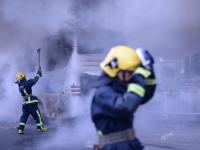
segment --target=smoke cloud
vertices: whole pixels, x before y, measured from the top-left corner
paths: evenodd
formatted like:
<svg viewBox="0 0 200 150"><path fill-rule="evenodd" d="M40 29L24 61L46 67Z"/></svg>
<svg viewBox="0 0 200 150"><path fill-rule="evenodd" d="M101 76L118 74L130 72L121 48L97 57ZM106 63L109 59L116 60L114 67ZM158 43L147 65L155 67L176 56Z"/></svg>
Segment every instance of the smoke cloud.
<svg viewBox="0 0 200 150"><path fill-rule="evenodd" d="M158 57L181 58L193 52L197 52L200 47L199 43L200 27L199 8L200 0L153 0L149 1L139 0L49 0L0 0L0 69L1 73L0 77L1 81L0 85L2 108L0 111L0 121L17 121L20 115L21 99L17 87L14 83L15 79L15 73L19 71L25 71L30 78L35 70L36 71L38 63L36 49L42 47L42 66L44 70L44 76L38 84L43 84L35 88L36 93L39 93L39 90L47 90L58 91L66 80L73 80L62 76L68 73L63 70L63 68L67 69L67 65L73 50L73 39L75 34L78 40L78 53L88 53L107 52L110 47L117 44L127 44L134 48L139 47L144 47L150 49L154 56ZM63 139L68 138L69 134L58 134L64 131L80 136L81 142L85 142L82 137L91 129L86 125L92 123L88 119L83 126L74 127L61 127L52 142L62 147ZM74 145L76 142L72 140L70 145Z"/></svg>

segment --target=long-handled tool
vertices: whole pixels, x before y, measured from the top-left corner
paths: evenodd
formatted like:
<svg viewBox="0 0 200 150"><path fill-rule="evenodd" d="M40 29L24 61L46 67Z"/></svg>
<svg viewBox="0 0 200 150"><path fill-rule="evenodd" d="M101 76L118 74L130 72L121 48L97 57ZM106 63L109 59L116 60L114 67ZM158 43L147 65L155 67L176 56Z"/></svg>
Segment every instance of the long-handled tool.
<svg viewBox="0 0 200 150"><path fill-rule="evenodd" d="M39 48L37 49L38 57L38 61L39 69L41 69L40 60L40 56L41 48ZM42 78L42 73L41 76Z"/></svg>
<svg viewBox="0 0 200 150"><path fill-rule="evenodd" d="M37 50L39 63L39 67L41 67L40 64L40 54L41 48L38 48Z"/></svg>

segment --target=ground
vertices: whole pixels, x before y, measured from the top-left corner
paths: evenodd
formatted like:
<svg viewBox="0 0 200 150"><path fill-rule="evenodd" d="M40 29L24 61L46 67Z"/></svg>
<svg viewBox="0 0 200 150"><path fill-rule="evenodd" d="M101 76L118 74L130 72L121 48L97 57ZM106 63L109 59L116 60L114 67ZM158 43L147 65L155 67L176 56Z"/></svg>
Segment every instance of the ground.
<svg viewBox="0 0 200 150"><path fill-rule="evenodd" d="M145 146L145 150L199 150L200 142L200 120L180 120L176 121L167 119L160 119L156 121L148 120L144 120L136 118L135 128L137 133L138 138L140 139ZM17 129L15 128L16 124L0 124L0 144L1 150L46 150L45 147L41 148L41 141L50 139L56 134L57 128L55 124L50 123L46 124L50 131L43 133L39 133L36 131L34 126L30 124L26 126L26 131L24 135L17 135ZM69 150L73 149L74 150L88 150L92 148L86 147L87 144L81 144L77 143L74 147L69 147L66 139L66 143L62 143L67 145L61 148L57 147L52 147L52 150ZM70 119L69 121L65 121L66 125L73 124L73 123ZM73 137L74 141L77 139Z"/></svg>
<svg viewBox="0 0 200 150"><path fill-rule="evenodd" d="M199 150L200 142L200 121L196 120L174 120L165 119L157 121L148 123L145 121L146 125L147 126L142 128L138 127L137 134L138 136L145 146L145 150Z"/></svg>

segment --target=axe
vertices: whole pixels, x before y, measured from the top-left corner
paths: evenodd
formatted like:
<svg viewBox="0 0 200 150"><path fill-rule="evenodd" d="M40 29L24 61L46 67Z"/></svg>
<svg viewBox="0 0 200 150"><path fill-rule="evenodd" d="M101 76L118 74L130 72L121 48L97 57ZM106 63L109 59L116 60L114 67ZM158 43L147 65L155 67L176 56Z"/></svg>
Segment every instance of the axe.
<svg viewBox="0 0 200 150"><path fill-rule="evenodd" d="M38 55L39 67L41 67L40 64L40 54L41 48L38 48L37 51Z"/></svg>
<svg viewBox="0 0 200 150"><path fill-rule="evenodd" d="M41 71L40 58L40 54L41 48L39 48L37 49L38 57L38 62L39 68ZM42 78L42 75L41 76Z"/></svg>

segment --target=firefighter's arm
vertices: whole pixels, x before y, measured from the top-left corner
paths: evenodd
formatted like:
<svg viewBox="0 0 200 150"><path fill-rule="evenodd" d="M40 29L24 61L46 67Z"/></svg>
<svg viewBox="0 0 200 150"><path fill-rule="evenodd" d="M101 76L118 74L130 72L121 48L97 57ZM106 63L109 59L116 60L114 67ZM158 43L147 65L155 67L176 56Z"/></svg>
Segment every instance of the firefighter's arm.
<svg viewBox="0 0 200 150"><path fill-rule="evenodd" d="M140 105L145 93L145 85L140 83L130 83L128 86L127 91L123 95L115 92L112 88L108 87L103 87L99 89L96 93L95 99L96 103L97 103L108 112L112 112L118 116L118 117L125 116L129 114L134 112L138 107ZM143 77L141 77L141 81L145 82L144 81Z"/></svg>
<svg viewBox="0 0 200 150"><path fill-rule="evenodd" d="M156 79L153 67L153 63L151 66L151 69L147 69L141 66L140 68L139 66L135 72L136 76L139 74L143 76L145 79L145 94L141 103L142 104L144 104L148 102L154 95L156 88ZM135 82L137 82L136 80ZM137 78L136 79L137 81Z"/></svg>
<svg viewBox="0 0 200 150"><path fill-rule="evenodd" d="M154 95L156 88L157 85L156 80L155 74L153 73L150 77L145 80L146 84L146 92L141 104L145 104L146 103L150 100L151 100Z"/></svg>
<svg viewBox="0 0 200 150"><path fill-rule="evenodd" d="M144 49L139 48L139 49L136 50L137 53L142 63L140 67L136 70L136 74L138 71L139 73L149 71L151 74L149 76L145 76L146 88L145 96L144 97L141 103L142 104L144 104L148 102L154 95L156 88L156 79L154 69L154 62L155 62L153 57L149 51Z"/></svg>
<svg viewBox="0 0 200 150"><path fill-rule="evenodd" d="M31 86L32 86L36 84L40 77L42 77L42 71L40 66L35 77L34 78L29 80L30 87Z"/></svg>

